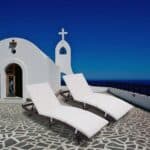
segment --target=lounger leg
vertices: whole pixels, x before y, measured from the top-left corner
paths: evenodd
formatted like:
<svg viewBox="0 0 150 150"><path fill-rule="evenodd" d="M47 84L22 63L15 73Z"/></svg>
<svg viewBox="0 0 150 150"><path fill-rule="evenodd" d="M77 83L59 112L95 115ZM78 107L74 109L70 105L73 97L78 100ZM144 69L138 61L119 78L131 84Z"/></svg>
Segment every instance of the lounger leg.
<svg viewBox="0 0 150 150"><path fill-rule="evenodd" d="M83 105L83 109L88 109L86 104L84 102Z"/></svg>
<svg viewBox="0 0 150 150"><path fill-rule="evenodd" d="M73 100L73 98L71 94L69 92L68 96L69 100Z"/></svg>
<svg viewBox="0 0 150 150"><path fill-rule="evenodd" d="M31 111L35 110L34 109L34 106L32 105Z"/></svg>
<svg viewBox="0 0 150 150"><path fill-rule="evenodd" d="M38 114L37 108L36 110L35 108L35 113Z"/></svg>
<svg viewBox="0 0 150 150"><path fill-rule="evenodd" d="M77 140L77 144L80 144L81 143L81 139L82 139L80 134L76 128L75 130L75 139Z"/></svg>
<svg viewBox="0 0 150 150"><path fill-rule="evenodd" d="M72 97L70 93L68 93L65 99L65 102L69 102L68 101L72 100Z"/></svg>
<svg viewBox="0 0 150 150"><path fill-rule="evenodd" d="M31 117L32 115L31 111L30 113L29 111L28 116Z"/></svg>
<svg viewBox="0 0 150 150"><path fill-rule="evenodd" d="M75 135L79 132L77 131L79 130L75 129Z"/></svg>
<svg viewBox="0 0 150 150"><path fill-rule="evenodd" d="M65 99L66 104L69 100L69 98L67 96Z"/></svg>
<svg viewBox="0 0 150 150"><path fill-rule="evenodd" d="M107 113L105 111L104 117L106 118L107 117Z"/></svg>
<svg viewBox="0 0 150 150"><path fill-rule="evenodd" d="M53 123L53 118L50 118L49 121L49 126L51 127Z"/></svg>

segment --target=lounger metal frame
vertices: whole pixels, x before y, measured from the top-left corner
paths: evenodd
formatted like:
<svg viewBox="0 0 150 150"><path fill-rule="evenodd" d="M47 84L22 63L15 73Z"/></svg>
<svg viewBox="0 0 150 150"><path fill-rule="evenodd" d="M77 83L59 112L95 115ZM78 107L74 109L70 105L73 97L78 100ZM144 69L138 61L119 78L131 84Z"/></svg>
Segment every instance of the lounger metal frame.
<svg viewBox="0 0 150 150"><path fill-rule="evenodd" d="M74 100L71 94L69 90L65 90L67 91L60 91L59 93L65 100L65 102L68 102L70 100ZM90 104L82 103L83 105L83 109L85 109L85 110L89 108L86 106ZM105 118L109 115L107 113L103 111L104 113L104 118ZM76 102L80 102L76 100L75 100ZM93 107L95 106L89 105ZM67 95L64 94L68 93L67 94ZM95 107L96 109L98 108L96 107ZM109 117L113 118L110 116L109 116Z"/></svg>

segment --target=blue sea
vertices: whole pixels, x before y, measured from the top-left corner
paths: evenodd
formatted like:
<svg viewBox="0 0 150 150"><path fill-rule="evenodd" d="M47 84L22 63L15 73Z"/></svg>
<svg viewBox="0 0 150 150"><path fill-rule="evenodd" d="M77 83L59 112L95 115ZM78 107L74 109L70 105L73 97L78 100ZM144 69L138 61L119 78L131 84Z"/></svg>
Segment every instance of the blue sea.
<svg viewBox="0 0 150 150"><path fill-rule="evenodd" d="M125 90L130 91L137 93L139 93L143 94L148 95L150 96L150 80L88 80L88 82L90 85L97 86L104 86L116 88ZM64 81L62 80L61 84L64 85L65 85Z"/></svg>
<svg viewBox="0 0 150 150"><path fill-rule="evenodd" d="M101 86L105 86L117 88L126 90L139 93L147 95L150 95L150 80L88 80L88 82L90 85Z"/></svg>

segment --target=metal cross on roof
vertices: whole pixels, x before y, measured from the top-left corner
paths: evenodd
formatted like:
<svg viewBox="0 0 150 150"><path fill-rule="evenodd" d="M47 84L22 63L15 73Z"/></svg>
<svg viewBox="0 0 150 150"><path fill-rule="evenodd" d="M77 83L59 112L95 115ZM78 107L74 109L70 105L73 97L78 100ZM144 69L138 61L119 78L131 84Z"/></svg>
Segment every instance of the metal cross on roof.
<svg viewBox="0 0 150 150"><path fill-rule="evenodd" d="M64 40L65 36L66 34L67 36L68 32L66 32L65 33L64 28L62 28L61 32L57 33L62 36L62 40Z"/></svg>

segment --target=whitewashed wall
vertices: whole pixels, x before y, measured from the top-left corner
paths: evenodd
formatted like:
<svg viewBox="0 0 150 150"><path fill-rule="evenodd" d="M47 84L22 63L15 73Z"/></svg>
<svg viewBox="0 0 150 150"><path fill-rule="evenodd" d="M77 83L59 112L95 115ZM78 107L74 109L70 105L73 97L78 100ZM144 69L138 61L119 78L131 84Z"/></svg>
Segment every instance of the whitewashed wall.
<svg viewBox="0 0 150 150"><path fill-rule="evenodd" d="M37 47L32 43L27 40L19 38L9 38L1 41L0 42L0 64L1 84L1 96L2 98L6 97L6 82L5 69L9 64L14 63L18 64L22 69L23 73L23 96L25 99L28 95L26 91L26 85L28 84L44 82L50 82L52 87L55 91L59 89L59 84L60 86L59 79L59 68L54 64L52 60L48 57ZM13 41L12 40L12 39L16 41L17 43L16 50L16 54L12 54L11 51L11 50L9 47L9 42Z"/></svg>

